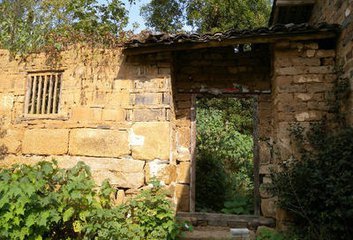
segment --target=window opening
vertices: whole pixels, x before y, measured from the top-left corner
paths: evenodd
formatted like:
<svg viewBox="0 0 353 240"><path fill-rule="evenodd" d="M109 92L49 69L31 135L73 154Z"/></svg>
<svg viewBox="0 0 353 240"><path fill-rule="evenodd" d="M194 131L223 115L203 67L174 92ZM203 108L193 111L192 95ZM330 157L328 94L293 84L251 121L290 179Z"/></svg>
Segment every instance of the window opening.
<svg viewBox="0 0 353 240"><path fill-rule="evenodd" d="M48 72L44 73L37 73L29 74L28 79L28 83L27 88L25 112L27 114L57 114L59 111L60 97L61 93L62 77L62 72L52 73L54 72Z"/></svg>

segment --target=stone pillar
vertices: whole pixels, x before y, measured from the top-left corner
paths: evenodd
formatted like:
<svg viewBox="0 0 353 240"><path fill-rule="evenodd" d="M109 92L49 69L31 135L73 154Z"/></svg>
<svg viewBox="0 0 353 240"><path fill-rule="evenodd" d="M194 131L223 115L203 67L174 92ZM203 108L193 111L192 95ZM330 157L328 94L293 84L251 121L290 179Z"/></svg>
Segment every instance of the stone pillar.
<svg viewBox="0 0 353 240"><path fill-rule="evenodd" d="M316 122L321 120L325 117L330 120L334 117L330 111L330 104L334 99L333 90L337 76L336 77L334 64L335 60L335 51L332 49L320 49L318 43L314 42L309 43L293 42L281 42L274 45L274 50L272 88L272 134L273 138L269 143L271 151L270 161L262 162L260 168L260 173L262 177L262 183L267 183L271 181L270 176L271 169L276 172L282 162L298 159L298 154L292 144L289 129L290 125L294 123L299 123L306 128L312 122ZM263 216L276 218L279 211L276 210L276 197L262 192L263 198L261 202L262 212Z"/></svg>

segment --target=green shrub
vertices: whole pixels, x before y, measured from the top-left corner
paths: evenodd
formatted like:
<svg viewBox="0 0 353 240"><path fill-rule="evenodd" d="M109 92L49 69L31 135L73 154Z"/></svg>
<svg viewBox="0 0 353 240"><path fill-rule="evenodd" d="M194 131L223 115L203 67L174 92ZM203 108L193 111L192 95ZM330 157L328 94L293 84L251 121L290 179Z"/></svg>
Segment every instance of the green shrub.
<svg viewBox="0 0 353 240"><path fill-rule="evenodd" d="M284 234L276 231L277 230L266 228L262 228L257 231L257 233L256 240L298 240L301 238L297 238L297 236L293 233L288 233Z"/></svg>
<svg viewBox="0 0 353 240"><path fill-rule="evenodd" d="M95 185L88 167L84 163L79 163L71 169L66 170L58 168L56 162L41 162L33 166L21 165L14 166L9 169L0 169L0 239L138 239L175 239L179 232L179 225L174 222L174 212L171 205L161 187L155 184L152 189L142 191L142 193L124 205L116 207L111 205L110 197L113 190L106 180L99 191L95 190Z"/></svg>
<svg viewBox="0 0 353 240"><path fill-rule="evenodd" d="M223 213L228 214L239 214L237 215L244 214L251 214L253 207L251 199L249 196L247 196L237 195L239 196L235 196L232 200L224 202L224 207L222 210Z"/></svg>
<svg viewBox="0 0 353 240"><path fill-rule="evenodd" d="M8 239L39 239L46 238L63 239L68 237L75 238L79 236L75 228L80 220L89 215L91 210L103 207L109 197L111 189L103 191L99 194L92 190L95 186L88 167L82 163L69 170L58 169L56 163L46 162L41 162L33 166L19 165L15 166L9 169L2 169L0 173L0 216L0 237Z"/></svg>
<svg viewBox="0 0 353 240"><path fill-rule="evenodd" d="M342 129L335 133L329 132L323 123L318 125L313 125L310 131L306 135L302 134L304 129L299 126L292 127L292 132L295 137L299 151L301 152L301 159L285 166L283 172L273 174L273 185L269 188L274 194L278 196L278 202L280 207L290 212L294 217L296 225L304 235L303 238L324 240L335 239L353 239L353 136L353 129L350 128Z"/></svg>
<svg viewBox="0 0 353 240"><path fill-rule="evenodd" d="M132 239L151 240L155 239L166 240L174 239L179 235L180 225L175 222L174 212L172 209L171 203L166 197L166 193L156 180L152 182L153 187L150 189L144 190L132 200L121 206L103 211L99 209L95 214L92 214L90 219L84 230L86 239L124 239L128 240Z"/></svg>
<svg viewBox="0 0 353 240"><path fill-rule="evenodd" d="M253 107L254 103L253 99L221 98L202 98L197 100L197 150L196 173L196 206L198 210L211 211L219 211L224 208L230 211L235 207L228 207L230 203L243 205L244 213L249 209L253 209L253 193L254 189L253 178L253 141L252 137L253 125ZM248 205L246 206L239 201L239 197L247 198Z"/></svg>
<svg viewBox="0 0 353 240"><path fill-rule="evenodd" d="M196 208L200 211L220 211L226 198L226 192L225 190L227 186L227 176L222 163L219 159L210 154L208 155L202 155L200 154L197 159L196 170L196 199L199 199L196 202Z"/></svg>

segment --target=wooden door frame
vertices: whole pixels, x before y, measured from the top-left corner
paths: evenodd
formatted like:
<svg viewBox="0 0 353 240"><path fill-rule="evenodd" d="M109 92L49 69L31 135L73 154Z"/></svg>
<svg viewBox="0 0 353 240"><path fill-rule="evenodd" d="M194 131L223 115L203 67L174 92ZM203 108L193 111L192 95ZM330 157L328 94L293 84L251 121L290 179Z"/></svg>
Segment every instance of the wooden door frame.
<svg viewBox="0 0 353 240"><path fill-rule="evenodd" d="M258 133L258 123L259 125L258 116L259 111L258 106L258 94L246 94L248 95L240 94L225 94L220 97L225 97L227 96L237 98L251 97L251 98L255 99L253 109L253 142L254 142L253 146L254 182L254 215L259 216L260 214L260 198L259 187L260 183L259 168L259 149L258 142L259 144ZM197 155L196 146L196 127L197 129L196 120L196 99L199 97L207 97L203 94L191 94L191 132L190 136L191 150L190 178L190 212L196 212L195 204L196 202L196 153ZM216 98L220 96L218 96L212 96Z"/></svg>

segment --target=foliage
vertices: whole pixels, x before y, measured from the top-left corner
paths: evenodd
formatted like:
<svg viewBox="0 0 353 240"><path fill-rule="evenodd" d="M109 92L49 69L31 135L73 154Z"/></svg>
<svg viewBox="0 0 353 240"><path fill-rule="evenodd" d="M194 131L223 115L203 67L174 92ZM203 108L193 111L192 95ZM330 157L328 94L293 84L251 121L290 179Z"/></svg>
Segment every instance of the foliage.
<svg viewBox="0 0 353 240"><path fill-rule="evenodd" d="M119 38L123 37L122 32L123 28L127 25L127 13L123 3L119 0L111 0L106 4L100 4L98 0L45 0L41 1L33 0L4 0L0 2L0 48L4 48L8 49L13 53L24 54L44 49L43 47L59 50L63 49L66 45L79 42L87 42L97 44L114 44Z"/></svg>
<svg viewBox="0 0 353 240"><path fill-rule="evenodd" d="M329 131L325 123L311 125L310 130L305 133L304 128L296 125L292 128L292 133L296 140L297 147L300 153L300 161L294 161L283 166L283 171L272 174L273 183L269 188L278 198L279 206L292 214L294 218L296 225L305 236L301 238L326 240L333 239L353 239L353 184L352 180L353 166L353 128L342 128L336 132Z"/></svg>
<svg viewBox="0 0 353 240"><path fill-rule="evenodd" d="M224 201L235 201L243 197L250 198L253 194L253 154L252 150L253 146L252 133L253 120L252 116L253 112L253 99L219 98L204 98L197 101L197 152L196 177L196 199L199 199L196 203L199 207L219 211L223 208L226 209L229 207L224 206ZM253 208L251 204L244 208L244 214L249 209ZM231 208L225 211L231 211Z"/></svg>
<svg viewBox="0 0 353 240"><path fill-rule="evenodd" d="M222 209L223 203L226 199L226 193L225 189L227 188L226 181L227 183L227 176L224 167L221 160L211 155L202 155L202 153L198 153L198 157L196 167L196 209L204 211L218 211Z"/></svg>
<svg viewBox="0 0 353 240"><path fill-rule="evenodd" d="M90 210L100 206L100 198L97 199L97 194L92 190L94 183L92 179L87 179L90 175L88 168L82 164L79 164L75 167L67 171L57 168L56 163L42 162L32 167L24 165L19 166L15 166L9 169L2 169L0 173L0 214L2 217L0 220L0 234L1 238L14 239L29 239L54 238L74 237L77 235L74 230L73 224L80 219L88 215Z"/></svg>
<svg viewBox="0 0 353 240"><path fill-rule="evenodd" d="M173 32L180 32L185 24L201 33L210 32L223 31L231 29L231 28L236 29L253 28L267 25L271 7L271 1L267 0L234 0L230 1L216 0L177 0L167 1L153 0L141 8L141 12L145 19L148 26L158 31Z"/></svg>
<svg viewBox="0 0 353 240"><path fill-rule="evenodd" d="M116 207L112 206L110 199L112 189L106 180L99 191L94 190L95 186L88 168L84 163L79 163L71 169L66 170L58 168L56 162L41 162L33 166L19 165L0 171L0 216L0 239L138 239L174 239L179 232L179 227L175 222L172 207L161 187L155 184L153 188L144 191L134 199L124 205Z"/></svg>
<svg viewBox="0 0 353 240"><path fill-rule="evenodd" d="M273 229L266 228L262 228L257 231L257 233L256 240L298 240L301 238L297 238L295 234L291 233L284 234L278 232Z"/></svg>
<svg viewBox="0 0 353 240"><path fill-rule="evenodd" d="M146 21L146 25L150 27L154 27L156 31L167 32L173 32L177 29L181 29L183 25L182 16L183 13L177 0L152 0L151 2L141 7L141 14Z"/></svg>
<svg viewBox="0 0 353 240"><path fill-rule="evenodd" d="M124 239L128 240L133 239L147 239L145 240L159 239L164 240L175 239L179 234L180 225L175 222L174 212L172 209L171 203L166 197L166 193L157 181L152 181L153 187L150 189L144 190L136 197L124 205L104 211L99 210L91 216L89 223L85 228L85 239Z"/></svg>
<svg viewBox="0 0 353 240"><path fill-rule="evenodd" d="M251 212L252 203L251 198L248 197L250 196L246 196L238 195L240 196L235 196L232 200L224 202L224 207L222 210L223 213L228 214L235 214L239 215L244 214L250 214Z"/></svg>

